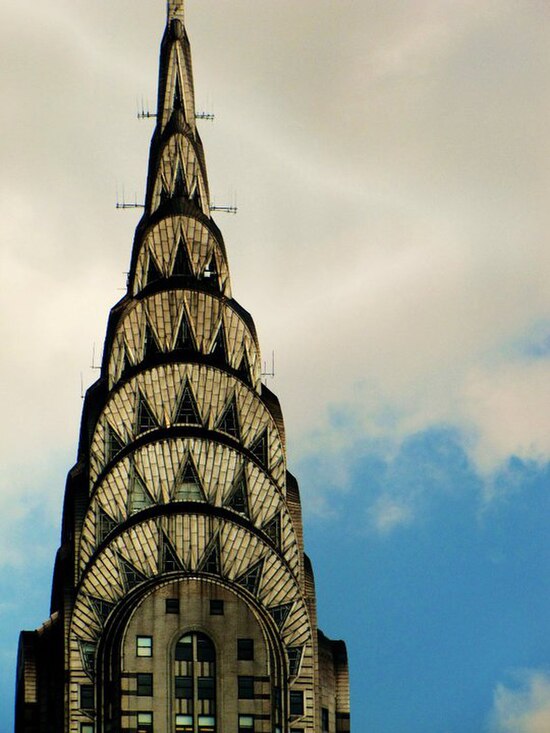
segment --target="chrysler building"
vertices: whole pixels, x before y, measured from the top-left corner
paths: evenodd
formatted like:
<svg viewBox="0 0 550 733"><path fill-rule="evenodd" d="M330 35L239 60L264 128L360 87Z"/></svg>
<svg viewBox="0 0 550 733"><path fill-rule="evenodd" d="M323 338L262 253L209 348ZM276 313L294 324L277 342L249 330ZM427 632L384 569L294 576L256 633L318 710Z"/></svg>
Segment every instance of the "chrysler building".
<svg viewBox="0 0 550 733"><path fill-rule="evenodd" d="M156 127L151 142L144 211L135 233L126 294L112 309L108 322L100 376L85 394L76 466L68 474L63 510L61 541L55 564L49 619L36 631L23 631L20 637L16 701L16 733L346 733L350 731L348 670L345 643L328 639L318 630L313 570L304 549L298 481L287 471L284 422L277 397L262 383L260 349L252 317L233 297L225 242L211 214L205 157L196 121L190 48L185 26L183 0L168 1L167 23L161 47Z"/></svg>

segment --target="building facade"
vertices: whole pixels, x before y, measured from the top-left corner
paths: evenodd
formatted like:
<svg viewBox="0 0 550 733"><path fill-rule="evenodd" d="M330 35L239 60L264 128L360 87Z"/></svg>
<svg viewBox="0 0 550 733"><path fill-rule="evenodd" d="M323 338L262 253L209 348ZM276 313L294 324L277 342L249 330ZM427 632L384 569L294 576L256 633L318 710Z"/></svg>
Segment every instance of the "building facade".
<svg viewBox="0 0 550 733"><path fill-rule="evenodd" d="M109 319L99 380L88 390L84 405L77 463L68 476L63 512L62 536L54 571L50 617L40 629L20 634L15 733L347 733L350 729L347 660L344 642L328 640L317 628L313 571L303 548L300 500L297 482L286 468L284 423L277 398L262 384L260 351L252 317L233 299L223 238L211 215L204 153L196 124L190 49L184 23L183 0L168 2L168 19L161 49L157 119L151 145L144 214L136 230L126 295L113 308Z"/></svg>

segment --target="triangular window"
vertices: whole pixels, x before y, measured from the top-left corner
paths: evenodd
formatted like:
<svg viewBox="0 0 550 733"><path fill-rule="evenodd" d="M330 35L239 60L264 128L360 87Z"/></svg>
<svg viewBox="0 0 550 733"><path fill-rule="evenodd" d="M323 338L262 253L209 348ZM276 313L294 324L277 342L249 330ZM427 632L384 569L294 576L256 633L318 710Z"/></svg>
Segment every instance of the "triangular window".
<svg viewBox="0 0 550 733"><path fill-rule="evenodd" d="M178 276L193 277L193 272L190 263L187 247L182 236L179 241L172 270L172 276Z"/></svg>
<svg viewBox="0 0 550 733"><path fill-rule="evenodd" d="M162 571L166 573L179 571L183 569L180 561L174 549L168 540L163 534L162 551L162 559L161 563Z"/></svg>
<svg viewBox="0 0 550 733"><path fill-rule="evenodd" d="M222 323L219 328L210 353L213 356L224 363L228 362L227 361L227 355L226 342L224 328Z"/></svg>
<svg viewBox="0 0 550 733"><path fill-rule="evenodd" d="M205 501L205 496L197 473L193 465L191 458L188 457L178 474L174 485L173 498L174 501Z"/></svg>
<svg viewBox="0 0 550 733"><path fill-rule="evenodd" d="M226 433L237 439L240 439L240 429L238 417L238 413L235 395L226 407L217 425L217 429Z"/></svg>
<svg viewBox="0 0 550 733"><path fill-rule="evenodd" d="M149 430L157 428L158 424L146 400L141 393L139 393L138 400L137 423L137 432L140 434Z"/></svg>
<svg viewBox="0 0 550 733"><path fill-rule="evenodd" d="M174 184L174 188L173 195L176 197L187 197L187 186L183 167L183 163L180 161L178 165Z"/></svg>
<svg viewBox="0 0 550 733"><path fill-rule="evenodd" d="M236 582L243 586L254 595L257 595L260 585L264 562L263 558L254 565L245 573L236 580Z"/></svg>
<svg viewBox="0 0 550 733"><path fill-rule="evenodd" d="M219 277L217 264L216 259L213 253L209 262L204 271L203 276L205 282L211 289L219 290Z"/></svg>
<svg viewBox="0 0 550 733"><path fill-rule="evenodd" d="M151 496L147 490L143 481L137 474L134 474L131 484L128 501L128 510L130 515L144 510L151 506L155 503Z"/></svg>
<svg viewBox="0 0 550 733"><path fill-rule="evenodd" d="M192 333L186 315L185 310L183 310L180 324L176 338L174 348L187 350L194 349L194 343Z"/></svg>
<svg viewBox="0 0 550 733"><path fill-rule="evenodd" d="M179 80L178 76L176 76L175 81L175 88L173 104L173 109L181 111L183 110L183 100L181 92Z"/></svg>
<svg viewBox="0 0 550 733"><path fill-rule="evenodd" d="M144 332L143 359L156 355L160 353L160 349L150 324L146 321Z"/></svg>
<svg viewBox="0 0 550 733"><path fill-rule="evenodd" d="M289 673L292 678L298 674L303 652L303 647L299 646L297 647L287 647L287 653L289 661Z"/></svg>
<svg viewBox="0 0 550 733"><path fill-rule="evenodd" d="M242 359L237 371L239 376L246 384L251 385L251 379L250 366L246 350L245 348Z"/></svg>
<svg viewBox="0 0 550 733"><path fill-rule="evenodd" d="M267 469L268 467L268 431L267 428L254 440L249 449L254 456L262 466Z"/></svg>
<svg viewBox="0 0 550 733"><path fill-rule="evenodd" d="M130 370L132 366L128 356L127 348L124 345L123 350L122 365L120 375L120 379L124 378Z"/></svg>
<svg viewBox="0 0 550 733"><path fill-rule="evenodd" d="M291 611L293 605L292 603L282 604L282 605L271 608L269 610L277 625L281 630L284 625Z"/></svg>
<svg viewBox="0 0 550 733"><path fill-rule="evenodd" d="M200 567L201 571L219 575L221 566L220 559L220 551L217 537L212 543L205 553Z"/></svg>
<svg viewBox="0 0 550 733"><path fill-rule="evenodd" d="M147 579L145 575L132 564L128 561L119 556L120 565L124 578L126 587L129 589L139 584Z"/></svg>
<svg viewBox="0 0 550 733"><path fill-rule="evenodd" d="M113 609L115 604L104 600L90 596L88 598L91 606L96 615L102 624L103 624Z"/></svg>
<svg viewBox="0 0 550 733"><path fill-rule="evenodd" d="M281 541L281 523L280 514L276 514L263 528L263 530L276 547L280 547Z"/></svg>
<svg viewBox="0 0 550 733"><path fill-rule="evenodd" d="M163 277L162 273L155 260L152 254L150 252L149 257L147 276L147 285L159 280ZM161 202L162 200L162 192L161 194Z"/></svg>
<svg viewBox="0 0 550 733"><path fill-rule="evenodd" d="M82 662L84 668L89 675L93 675L95 666L96 645L92 642L86 641L80 641L79 643Z"/></svg>
<svg viewBox="0 0 550 733"><path fill-rule="evenodd" d="M236 482L233 490L226 504L227 507L230 508L239 513L249 516L249 512L247 492L246 482L243 474L241 475Z"/></svg>
<svg viewBox="0 0 550 733"><path fill-rule="evenodd" d="M192 199L196 206L202 211L202 203L198 185L195 188L194 193L192 197Z"/></svg>
<svg viewBox="0 0 550 733"><path fill-rule="evenodd" d="M183 390L177 409L174 422L175 424L196 425L200 425L202 424L195 399L188 383Z"/></svg>
<svg viewBox="0 0 550 733"><path fill-rule="evenodd" d="M124 447L123 441L109 423L106 423L105 430L106 435L105 442L105 457L108 464Z"/></svg>
<svg viewBox="0 0 550 733"><path fill-rule="evenodd" d="M97 514L97 540L98 544L102 543L105 539L116 527L118 523L113 519L100 507Z"/></svg>

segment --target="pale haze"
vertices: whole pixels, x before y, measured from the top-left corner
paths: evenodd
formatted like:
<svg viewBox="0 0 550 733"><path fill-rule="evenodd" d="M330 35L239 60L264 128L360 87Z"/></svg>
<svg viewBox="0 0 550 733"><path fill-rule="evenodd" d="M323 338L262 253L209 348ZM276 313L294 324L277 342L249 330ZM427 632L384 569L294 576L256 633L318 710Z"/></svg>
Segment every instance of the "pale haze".
<svg viewBox="0 0 550 733"><path fill-rule="evenodd" d="M544 605L548 611L549 543L541 521L549 504L550 373L550 4L534 0L188 0L187 25L193 54L197 111L215 113L215 122L200 122L214 204L238 203L238 215L214 214L227 246L235 297L254 316L268 370L274 350L276 378L266 378L282 402L288 438L290 469L299 477L318 580L320 626L347 639L352 665L352 722L357 733L547 733L550 728L550 646L541 647ZM57 545L65 475L76 458L82 393L96 377L109 310L122 295L139 210L116 211L115 201L143 201L151 120L137 121L137 110L155 111L159 45L164 23L163 0L52 0L31 3L3 0L0 6L0 280L1 389L0 562L1 690L0 729L10 730L17 633L40 625L48 616L50 574ZM406 613L416 594L415 574L405 564L408 549L436 557L441 539L455 533L450 568L464 550L466 578L475 580L483 622L469 606L459 617L463 628L442 628L442 639L458 636L442 694L430 688L427 659L437 651L430 627L444 623L437 605ZM338 565L323 570L323 547L331 544L357 564L353 592L340 584ZM459 572L442 572L448 583L443 593L458 610L472 600ZM491 608L491 568L502 575L502 607ZM487 622L486 649L474 642L480 624ZM473 693L463 681L473 667L480 672ZM444 529L461 514L461 529ZM411 650L411 635L424 641Z"/></svg>

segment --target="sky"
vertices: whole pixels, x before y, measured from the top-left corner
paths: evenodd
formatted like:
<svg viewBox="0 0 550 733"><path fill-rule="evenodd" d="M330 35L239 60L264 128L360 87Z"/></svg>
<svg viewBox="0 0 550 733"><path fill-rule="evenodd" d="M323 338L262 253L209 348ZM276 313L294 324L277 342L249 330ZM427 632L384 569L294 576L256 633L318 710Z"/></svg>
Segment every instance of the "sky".
<svg viewBox="0 0 550 733"><path fill-rule="evenodd" d="M238 203L238 216L216 215L228 249L235 298L254 315L266 362L274 350L276 376L268 382L281 400L287 429L289 469L300 479L307 550L315 566L320 626L333 638L346 638L350 658L353 730L357 733L544 733L550 732L549 538L550 494L550 247L550 93L550 5L542 0L188 0L187 23L193 51L197 108L217 117L200 125L215 204ZM96 379L109 308L122 296L138 211L116 211L115 200L142 200L152 123L135 119L138 109L155 110L159 44L164 24L163 0L51 0L44 4L1 0L0 19L0 335L4 357L0 363L0 503L0 731L11 731L17 633L38 627L48 616L51 573L58 540L65 477L76 456L82 390Z"/></svg>

